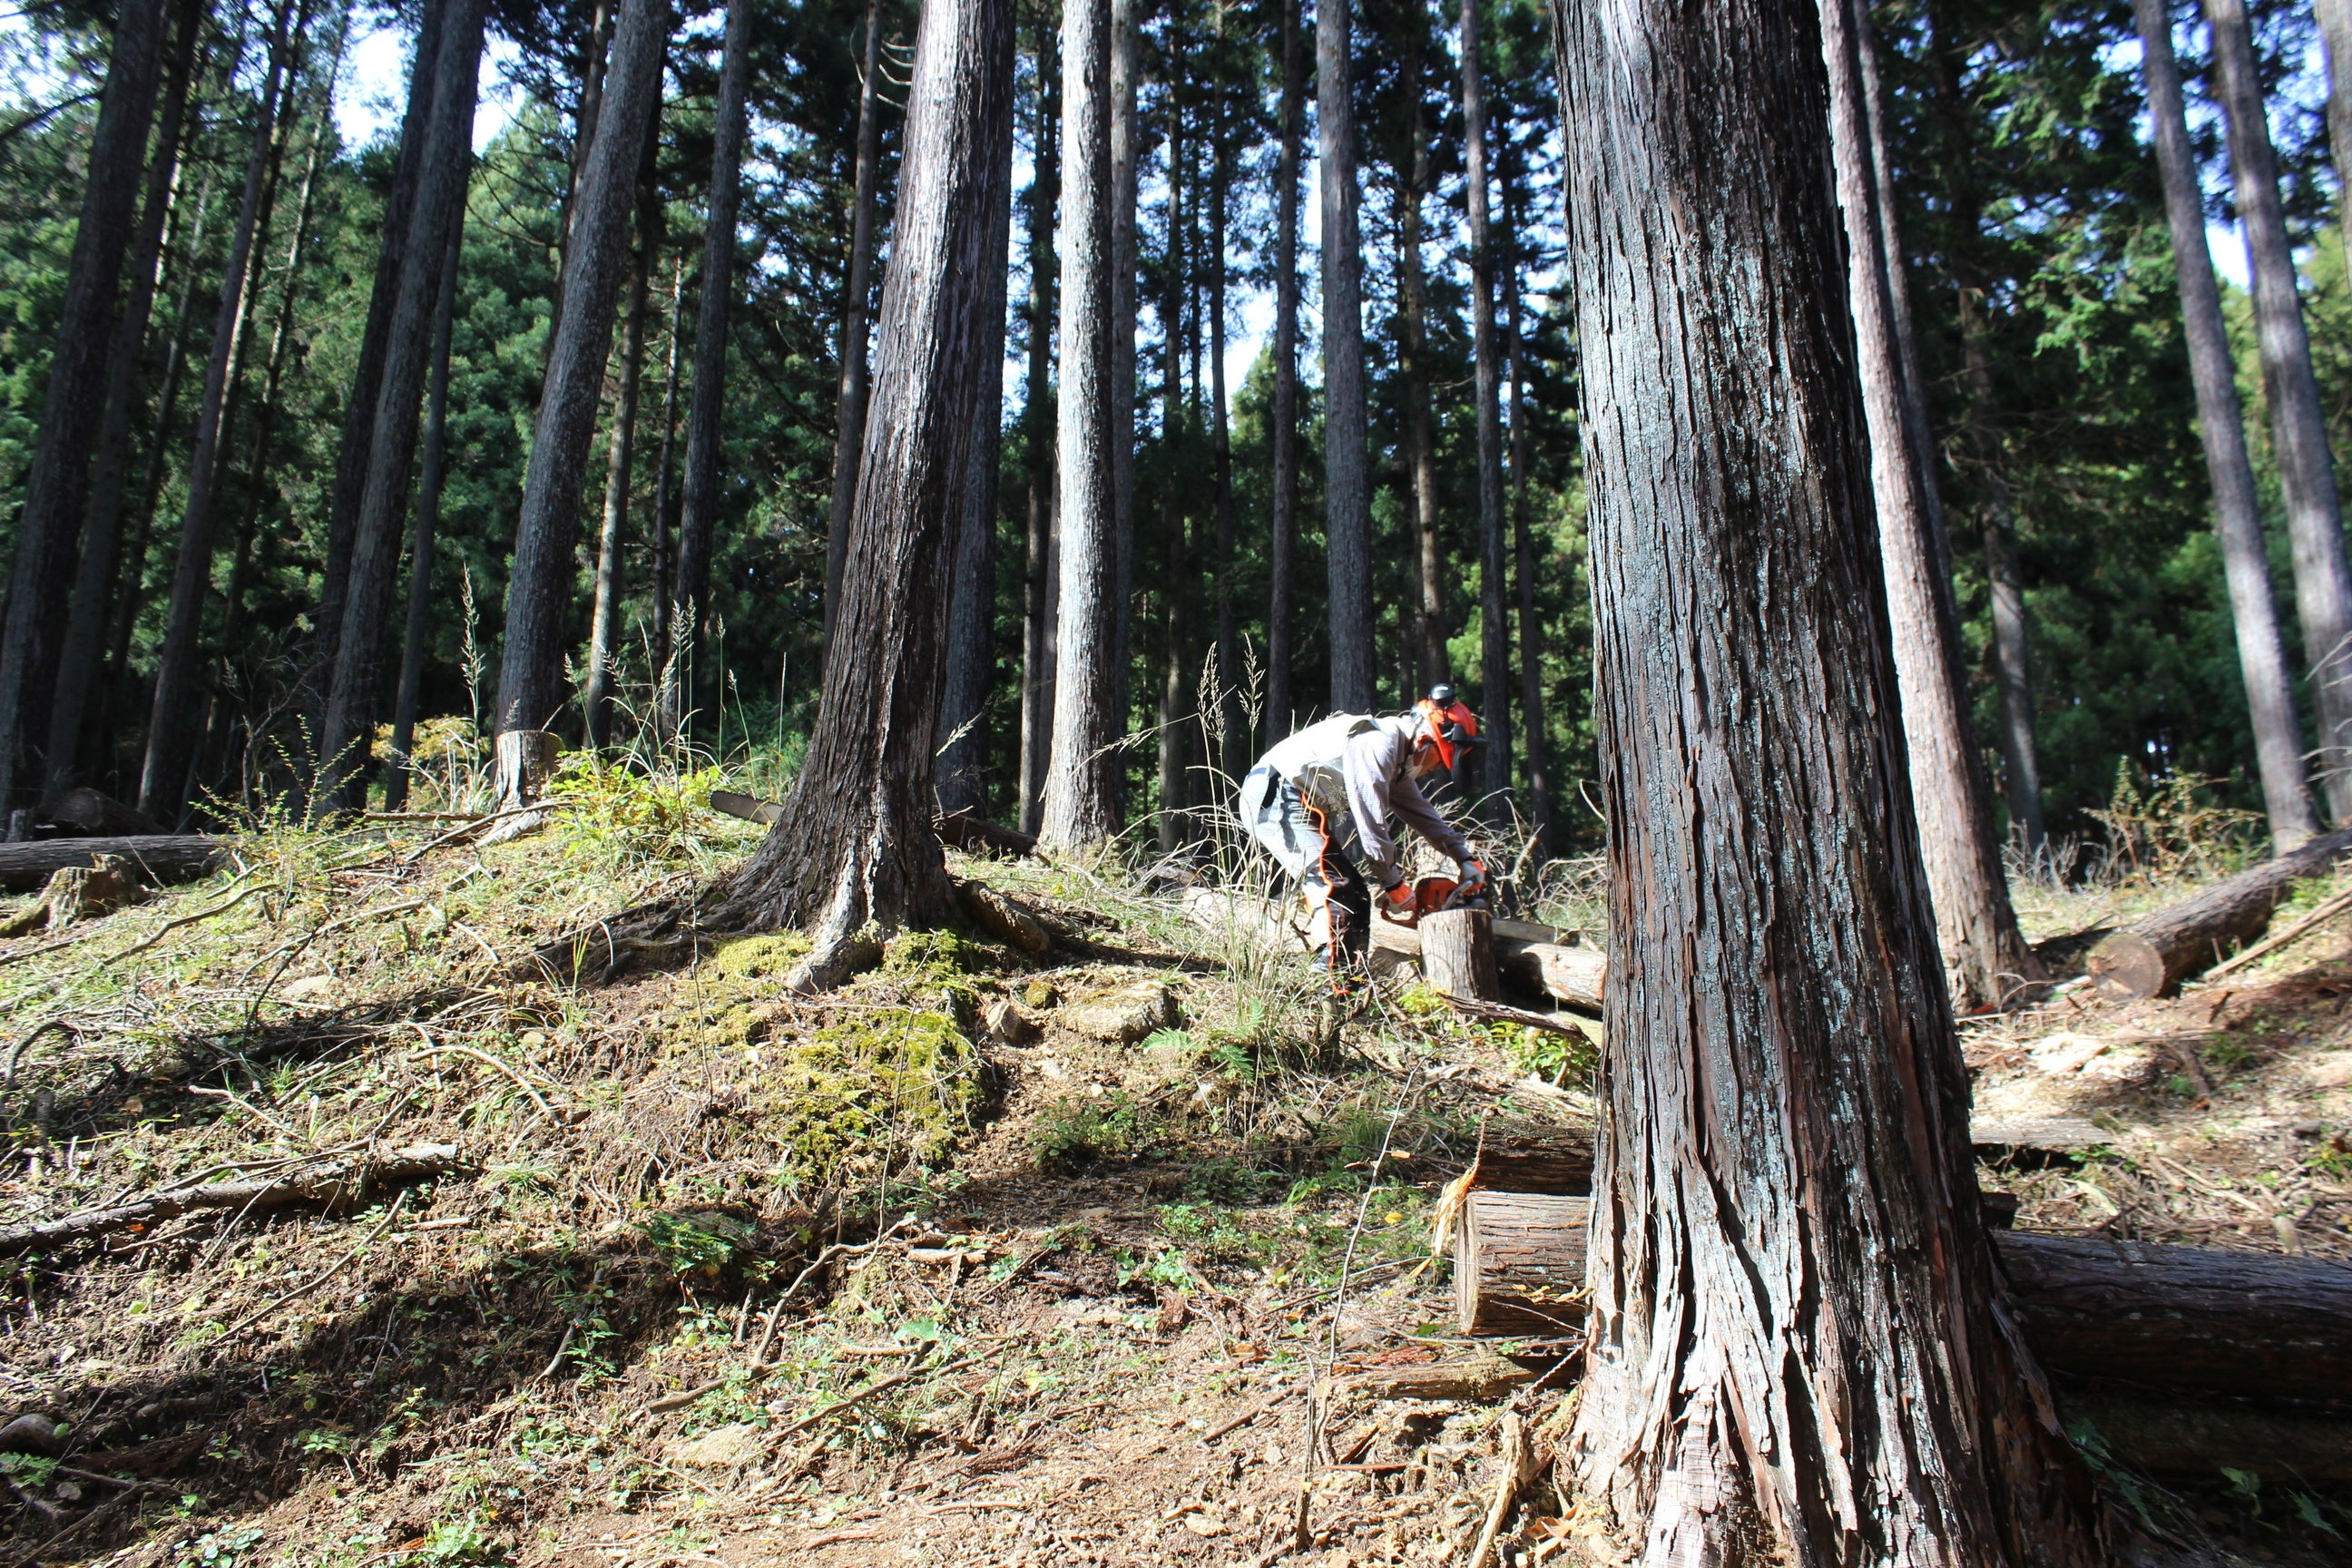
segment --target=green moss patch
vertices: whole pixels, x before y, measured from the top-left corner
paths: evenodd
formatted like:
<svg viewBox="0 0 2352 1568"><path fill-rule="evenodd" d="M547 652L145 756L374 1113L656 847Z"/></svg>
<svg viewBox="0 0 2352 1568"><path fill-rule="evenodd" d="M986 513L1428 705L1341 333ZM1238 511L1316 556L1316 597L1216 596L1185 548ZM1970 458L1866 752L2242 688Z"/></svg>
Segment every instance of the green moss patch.
<svg viewBox="0 0 2352 1568"><path fill-rule="evenodd" d="M856 1014L830 1025L804 1042L769 1047L747 1084L747 1114L783 1151L795 1173L822 1183L852 1169L934 1162L972 1128L980 1097L980 1059L969 1038L948 1013L915 1008L885 1008Z"/></svg>

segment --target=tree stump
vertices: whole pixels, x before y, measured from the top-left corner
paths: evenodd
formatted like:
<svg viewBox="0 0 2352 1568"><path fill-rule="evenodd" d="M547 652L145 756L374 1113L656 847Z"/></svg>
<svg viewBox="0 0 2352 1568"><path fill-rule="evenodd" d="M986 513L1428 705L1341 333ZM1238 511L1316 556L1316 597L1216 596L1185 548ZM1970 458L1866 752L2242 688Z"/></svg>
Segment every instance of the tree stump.
<svg viewBox="0 0 2352 1568"><path fill-rule="evenodd" d="M1491 918L1486 910L1458 909L1431 912L1420 920L1421 954L1427 984L1440 992L1486 1001L1499 1001L1501 988L1496 963Z"/></svg>
<svg viewBox="0 0 2352 1568"><path fill-rule="evenodd" d="M500 809L513 809L535 804L543 795L562 746L559 737L551 731L517 730L500 732L496 738L496 764Z"/></svg>

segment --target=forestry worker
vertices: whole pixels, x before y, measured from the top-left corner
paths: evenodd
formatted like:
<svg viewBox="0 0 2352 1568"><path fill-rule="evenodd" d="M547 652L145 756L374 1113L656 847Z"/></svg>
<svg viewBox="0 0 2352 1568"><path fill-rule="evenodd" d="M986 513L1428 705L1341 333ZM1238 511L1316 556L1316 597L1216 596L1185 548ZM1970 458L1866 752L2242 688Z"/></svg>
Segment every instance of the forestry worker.
<svg viewBox="0 0 2352 1568"><path fill-rule="evenodd" d="M1244 778L1237 805L1253 836L1298 881L1310 910L1310 940L1324 952L1335 983L1363 961L1369 945L1371 895L1365 876L1376 881L1390 910L1411 910L1414 890L1403 874L1388 821L1391 813L1460 865L1463 893L1475 896L1484 888L1487 875L1473 847L1429 802L1417 781L1449 773L1476 740L1476 720L1448 687L1439 686L1409 714L1386 717L1336 715L1303 729L1272 748Z"/></svg>

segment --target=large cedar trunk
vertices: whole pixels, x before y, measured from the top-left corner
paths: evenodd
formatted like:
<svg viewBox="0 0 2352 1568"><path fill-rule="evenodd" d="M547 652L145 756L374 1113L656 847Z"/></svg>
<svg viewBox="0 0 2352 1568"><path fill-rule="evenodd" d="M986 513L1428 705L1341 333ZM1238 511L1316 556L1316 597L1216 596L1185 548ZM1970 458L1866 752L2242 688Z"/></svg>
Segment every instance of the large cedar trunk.
<svg viewBox="0 0 2352 1568"><path fill-rule="evenodd" d="M751 0L729 0L718 100L714 107L715 130L683 476L676 592L680 610L673 626L662 694L664 731L676 734L693 710L707 677L719 671L714 651L707 647L711 628L709 589L719 491L728 342L740 191L740 156L747 131L750 37L754 19ZM597 341L609 339L609 320Z"/></svg>
<svg viewBox="0 0 2352 1568"><path fill-rule="evenodd" d="M499 732L547 730L568 697L563 672L582 495L628 247L629 221L646 122L654 110L666 51L668 8L661 0L621 0L595 140L582 180L564 282L565 309L539 414L517 526L495 725Z"/></svg>
<svg viewBox="0 0 2352 1568"><path fill-rule="evenodd" d="M1505 223L1508 258L1503 268L1505 366L1512 400L1509 437L1516 614L1517 618L1521 743L1524 749L1527 791L1523 804L1536 864L1550 852L1551 795L1544 689L1542 626L1536 600L1536 556L1529 518L1527 431L1522 393L1517 206L1510 198L1514 188L1507 174L1505 180Z"/></svg>
<svg viewBox="0 0 2352 1568"><path fill-rule="evenodd" d="M1440 527L1427 343L1426 283L1423 252L1424 195L1434 180L1423 108L1426 16L1408 11L1399 84L1405 117L1404 140L1395 168L1397 258L1397 340L1403 405L1402 456L1410 489L1418 591L1413 617L1417 685L1423 689L1452 679L1447 644L1451 627L1445 588L1447 570Z"/></svg>
<svg viewBox="0 0 2352 1568"><path fill-rule="evenodd" d="M1144 149L1144 132L1138 115L1139 79L1141 73L1139 0L1112 0L1109 72L1111 201L1110 410L1115 570L1112 656L1114 710L1123 726L1131 711L1135 509L1136 341L1139 158ZM1124 768L1115 771L1113 815L1124 821L1126 776Z"/></svg>
<svg viewBox="0 0 2352 1568"><path fill-rule="evenodd" d="M2352 0L2315 0L2313 11L2323 38L2329 89L2326 110L2331 158L2340 193L2352 189ZM2338 220L2346 237L2348 252L2352 252L2352 204L2338 197Z"/></svg>
<svg viewBox="0 0 2352 1568"><path fill-rule="evenodd" d="M2256 341L2273 428L2273 447L2293 553L2298 616L2320 729L2321 777L2332 816L2340 824L2352 817L2352 566L2347 560L2326 415L2316 382L2250 26L2243 0L2204 0L2212 44L2215 84L2224 114L2235 207L2245 236Z"/></svg>
<svg viewBox="0 0 2352 1568"><path fill-rule="evenodd" d="M2183 89L2172 42L2169 0L2134 0L2154 142L2162 182L2203 450L2213 493L2214 525L2223 559L2239 655L2271 832L2275 848L2288 851L2320 830L2307 786L2302 734L2284 647L2231 353L2208 241L2202 189L2186 119ZM2321 21L2346 14L2346 0L2320 0ZM2330 97L2331 136L2339 110L2352 112L2340 92ZM2340 58L2331 40L2330 66ZM2339 160L2352 153L2339 145Z"/></svg>
<svg viewBox="0 0 2352 1568"><path fill-rule="evenodd" d="M1374 701L1375 672L1370 580L1370 526L1365 372L1361 314L1361 268L1355 127L1349 83L1350 0L1320 0L1316 12L1318 142L1320 156L1322 331L1324 370L1326 543L1329 634L1329 702L1337 711L1367 712Z"/></svg>
<svg viewBox="0 0 2352 1568"><path fill-rule="evenodd" d="M129 265L129 288L109 351L106 392L90 473L90 498L82 527L80 553L59 658L45 758L47 777L40 794L51 801L73 784L89 700L99 667L102 637L119 571L121 535L132 415L163 256L163 240L182 167L180 150L188 120L187 102L205 14L196 0L180 0L173 54L158 117L159 133Z"/></svg>
<svg viewBox="0 0 2352 1568"><path fill-rule="evenodd" d="M1894 215L1881 210L1882 192L1862 74L1863 21L1856 0L1822 0L1839 195L1847 241L1848 293L1857 341L1857 364L1868 429L1882 562L1913 796L1942 957L1955 1006L1969 1010L2000 1005L2040 973L2015 920L1967 701L1958 618L1916 451L1906 422L1904 374L1891 298L1890 272L1903 258L1889 243Z"/></svg>
<svg viewBox="0 0 2352 1568"><path fill-rule="evenodd" d="M316 798L322 806L357 809L363 804L374 725L384 626L390 609L421 426L420 400L432 369L433 321L453 229L461 227L472 156L471 138L486 12L485 0L453 0L445 9L429 130L422 150L407 243L410 259L401 271L376 400L376 411L345 600L320 738Z"/></svg>
<svg viewBox="0 0 2352 1568"><path fill-rule="evenodd" d="M1828 145L1786 128L1828 124L1820 17L1811 3L1558 0L1557 20L1591 505L1599 744L1611 849L1612 938L1591 1265L1588 1369L1570 1446L1578 1483L1648 1563L2105 1563L2104 1521L2026 1349L2004 1314L1969 1149L1967 1082L1945 997L1895 711L1895 691Z"/></svg>
<svg viewBox="0 0 2352 1568"><path fill-rule="evenodd" d="M852 233L840 335L834 464L827 524L823 631L824 642L829 646L836 625L841 579L856 495L868 395L867 339L879 169L880 0L867 0L853 181Z"/></svg>
<svg viewBox="0 0 2352 1568"><path fill-rule="evenodd" d="M0 632L0 817L16 804L19 782L38 788L47 772L37 750L48 739L51 701L67 631L68 609L87 503L92 451L100 428L120 283L135 222L163 51L163 0L128 0L120 8L67 278L38 435L16 525L16 548Z"/></svg>
<svg viewBox="0 0 2352 1568"><path fill-rule="evenodd" d="M282 0L274 21L236 219L223 272L221 294L190 455L180 538L163 643L157 657L138 801L139 809L167 823L179 816L185 780L188 715L204 705L191 700L202 611L211 585L215 531L215 494L234 377L253 283L251 262L285 72L291 0Z"/></svg>
<svg viewBox="0 0 2352 1568"><path fill-rule="evenodd" d="M1010 181L1015 19L1013 0L930 0L922 12L908 100L898 225L881 308L875 382L845 577L840 634L828 653L822 706L790 808L737 881L731 915L758 924L814 926L818 945L797 984L822 985L840 977L868 923L886 928L950 920L954 899L932 823L932 748L943 674L946 567L976 414L1000 376L988 318L1004 243L997 225Z"/></svg>
<svg viewBox="0 0 2352 1568"><path fill-rule="evenodd" d="M1295 709L1292 682L1298 464L1297 400L1297 336L1299 304L1297 250L1305 95L1304 30L1297 0L1283 0L1278 146L1275 187L1275 331L1270 442L1271 477L1265 742L1269 742L1290 729Z"/></svg>
<svg viewBox="0 0 2352 1568"><path fill-rule="evenodd" d="M1109 0L1069 0L1064 13L1062 67L1064 153L1061 342L1057 440L1060 532L1057 651L1050 760L1039 837L1047 847L1071 850L1100 844L1118 829L1113 811L1120 754L1111 745L1120 729L1112 668L1116 579L1111 446L1126 435L1110 428L1110 308Z"/></svg>

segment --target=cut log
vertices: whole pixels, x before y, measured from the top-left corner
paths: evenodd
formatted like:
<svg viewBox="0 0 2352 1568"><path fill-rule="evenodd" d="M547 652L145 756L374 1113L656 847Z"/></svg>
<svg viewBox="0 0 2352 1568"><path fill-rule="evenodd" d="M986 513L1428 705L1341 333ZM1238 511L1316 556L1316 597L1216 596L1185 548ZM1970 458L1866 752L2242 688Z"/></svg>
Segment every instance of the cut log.
<svg viewBox="0 0 2352 1568"><path fill-rule="evenodd" d="M1496 918L1489 922L1498 977L1515 987L1588 1012L1602 1011L1606 957L1599 950L1558 942L1554 928L1533 922ZM1372 948L1417 959L1424 958L1422 937L1416 930L1382 920L1373 921Z"/></svg>
<svg viewBox="0 0 2352 1568"><path fill-rule="evenodd" d="M2352 827L2318 837L2287 854L2251 868L2141 920L2101 941L2086 957L2086 973L2104 992L2122 997L2141 998L2169 994L2185 979L2203 972L2263 935L2279 901L2298 879L2323 874L2352 853Z"/></svg>
<svg viewBox="0 0 2352 1568"><path fill-rule="evenodd" d="M0 890L21 892L43 889L57 871L71 868L90 868L100 855L120 857L126 869L150 886L193 880L213 872L227 862L227 850L219 839L201 835L164 835L159 836L63 838L0 845Z"/></svg>
<svg viewBox="0 0 2352 1568"><path fill-rule="evenodd" d="M1997 1230L1992 1234L2025 1334L2044 1366L2054 1373L2180 1394L2352 1413L2352 1266L2305 1258ZM1581 1320L1588 1200L1565 1196L1474 1191L1469 1195L1455 1240L1456 1310L1463 1332L1475 1335L1557 1333Z"/></svg>
<svg viewBox="0 0 2352 1568"><path fill-rule="evenodd" d="M76 836L117 837L162 836L169 830L139 811L84 785L65 792L46 812L46 820L52 828Z"/></svg>
<svg viewBox="0 0 2352 1568"><path fill-rule="evenodd" d="M334 1161L253 1179L209 1184L150 1194L132 1200L47 1221L0 1228L0 1257L14 1256L34 1248L69 1245L119 1230L155 1224L199 1210L232 1208L250 1212L305 1203L332 1205L357 1203L387 1188L446 1175L463 1169L457 1146L447 1144L416 1144L373 1161Z"/></svg>
<svg viewBox="0 0 2352 1568"><path fill-rule="evenodd" d="M1441 993L1487 1002L1498 1001L1502 990L1496 972L1491 915L1483 909L1458 909L1434 911L1422 917L1418 926L1424 977L1429 984Z"/></svg>
<svg viewBox="0 0 2352 1568"><path fill-rule="evenodd" d="M2165 1479L2218 1480L2222 1467L2253 1472L2273 1485L2292 1485L2297 1489L2352 1487L2352 1422L2322 1415L2268 1408L2259 1409L2117 1393L2097 1388L2063 1387L2057 1391L2061 1414L2071 1430L2084 1421L2110 1453L2134 1469Z"/></svg>

